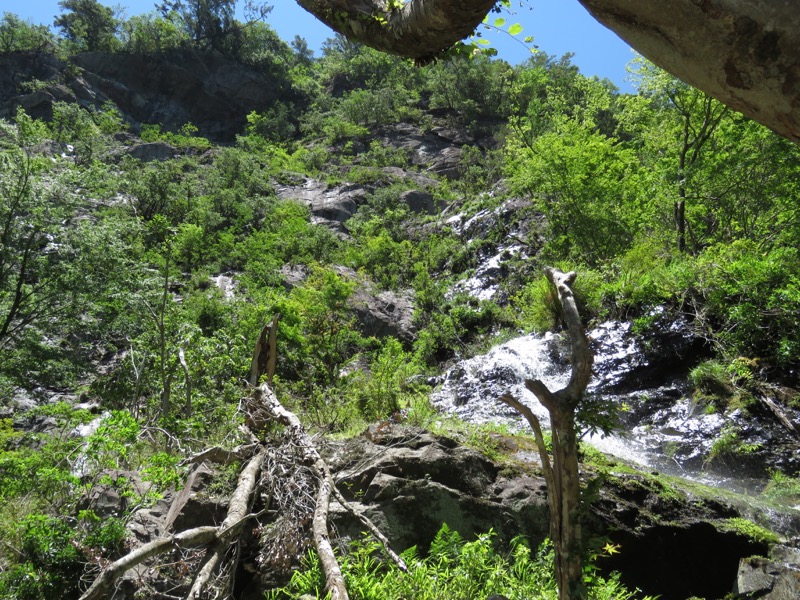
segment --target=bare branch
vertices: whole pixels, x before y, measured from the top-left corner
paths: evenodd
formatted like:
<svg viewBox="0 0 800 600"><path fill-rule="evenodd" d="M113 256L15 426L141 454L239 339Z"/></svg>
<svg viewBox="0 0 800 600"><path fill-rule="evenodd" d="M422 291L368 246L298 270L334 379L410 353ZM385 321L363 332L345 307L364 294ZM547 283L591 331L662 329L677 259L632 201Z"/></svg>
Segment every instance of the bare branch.
<svg viewBox="0 0 800 600"><path fill-rule="evenodd" d="M231 497L226 518L220 526L206 526L194 528L183 532L155 540L132 551L105 568L85 593L81 596L80 600L99 600L110 590L116 580L127 571L148 559L176 548L186 548L212 544L226 546L240 529L243 523L251 517L248 513L251 498L255 489L259 473L267 452L267 448L263 448L247 464L240 475L237 487Z"/></svg>
<svg viewBox="0 0 800 600"><path fill-rule="evenodd" d="M319 479L319 488L317 492L315 509L312 524L315 545L326 578L326 589L333 600L348 600L348 595L341 569L334 554L327 526L330 497L334 486L330 471L326 463L319 454L296 415L282 406L268 384L264 384L254 391L255 401L262 403L277 420L287 426L290 434L294 439Z"/></svg>
<svg viewBox="0 0 800 600"><path fill-rule="evenodd" d="M372 521L362 513L357 512L334 485L332 489L335 499L352 515L361 522L382 545L386 553L389 557L398 567L401 571L405 572L409 571L406 564L391 548L389 541Z"/></svg>

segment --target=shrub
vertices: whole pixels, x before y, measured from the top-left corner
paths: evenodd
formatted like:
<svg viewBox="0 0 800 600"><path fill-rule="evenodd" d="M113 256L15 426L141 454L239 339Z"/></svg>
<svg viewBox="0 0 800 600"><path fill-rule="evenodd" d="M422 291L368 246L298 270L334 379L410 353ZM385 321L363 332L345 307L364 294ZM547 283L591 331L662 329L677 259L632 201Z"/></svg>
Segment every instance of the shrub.
<svg viewBox="0 0 800 600"><path fill-rule="evenodd" d="M800 477L787 475L779 470L772 471L770 480L766 487L762 493L765 498L783 504L790 506L796 506L800 501Z"/></svg>

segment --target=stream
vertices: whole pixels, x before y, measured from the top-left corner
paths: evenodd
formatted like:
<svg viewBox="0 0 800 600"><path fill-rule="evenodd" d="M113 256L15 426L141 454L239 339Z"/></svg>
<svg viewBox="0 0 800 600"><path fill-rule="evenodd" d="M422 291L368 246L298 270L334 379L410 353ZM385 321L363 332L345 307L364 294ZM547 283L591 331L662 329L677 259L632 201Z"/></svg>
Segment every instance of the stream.
<svg viewBox="0 0 800 600"><path fill-rule="evenodd" d="M705 351L698 345L687 324L678 320L663 326L656 337L645 342L631 333L631 323L607 322L598 325L588 332L595 355L594 376L587 390L587 399L601 397L616 409L621 425L620 432L606 437L596 434L583 439L599 450L648 470L654 470L742 494L758 495L768 482L770 469L779 468L790 474L798 471L797 443L780 425L758 413L748 415L740 409L723 413L693 401L687 379L689 368L701 360ZM496 346L483 355L460 361L439 378L439 385L430 398L440 412L455 414L469 423L502 423L514 429L527 430L528 426L514 410L496 399L507 391L531 407L546 429L549 422L547 412L524 384L526 379L539 379L552 391L566 387L570 374L568 342L560 335L550 333L543 335L523 335Z"/></svg>

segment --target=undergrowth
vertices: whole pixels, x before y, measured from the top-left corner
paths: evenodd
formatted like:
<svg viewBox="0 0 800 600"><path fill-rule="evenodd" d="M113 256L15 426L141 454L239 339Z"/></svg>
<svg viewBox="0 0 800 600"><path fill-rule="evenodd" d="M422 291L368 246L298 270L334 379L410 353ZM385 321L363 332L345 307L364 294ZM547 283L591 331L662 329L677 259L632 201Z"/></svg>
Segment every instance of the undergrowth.
<svg viewBox="0 0 800 600"><path fill-rule="evenodd" d="M411 598L418 600L471 600L501 594L512 600L555 600L558 595L553 569L553 550L550 541L543 542L535 552L531 550L522 537L513 538L507 551L498 550L494 532L482 534L470 543L444 524L432 542L428 555L423 558L415 546L401 554L409 570L403 573L397 565L380 560L380 544L367 538L354 542L349 552L340 558L347 589L352 600L401 600ZM324 577L317 555L312 551L306 556L304 568L295 572L289 584L266 595L269 600L298 600L308 594L317 598L328 598L324 593ZM600 576L590 562L585 571L584 581L590 600L627 600L640 597L637 591L628 590L620 582L617 573L607 577Z"/></svg>

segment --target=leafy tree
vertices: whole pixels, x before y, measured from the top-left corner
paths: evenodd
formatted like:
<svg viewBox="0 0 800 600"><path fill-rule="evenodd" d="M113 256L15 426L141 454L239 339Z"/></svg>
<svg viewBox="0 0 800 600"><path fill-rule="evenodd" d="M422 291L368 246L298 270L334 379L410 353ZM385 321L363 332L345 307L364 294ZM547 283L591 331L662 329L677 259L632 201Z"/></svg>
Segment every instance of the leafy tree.
<svg viewBox="0 0 800 600"><path fill-rule="evenodd" d="M0 54L21 51L41 51L53 48L55 44L54 37L47 27L42 25L34 25L21 19L13 13L5 12L0 22Z"/></svg>
<svg viewBox="0 0 800 600"><path fill-rule="evenodd" d="M48 193L37 180L43 166L37 160L18 150L4 152L0 157L3 166L0 170L0 348L7 347L29 326L59 311L70 298L64 296L63 283L65 259L70 253L64 245L66 232L61 224L66 208L63 202L52 201L52 192Z"/></svg>
<svg viewBox="0 0 800 600"><path fill-rule="evenodd" d="M179 17L184 29L194 44L200 47L214 50L224 53L230 53L239 47L241 30L234 17L236 0L166 0L158 8L165 17L174 12Z"/></svg>
<svg viewBox="0 0 800 600"><path fill-rule="evenodd" d="M653 155L660 161L666 161L657 171L665 174L670 184L677 249L682 252L687 250L687 237L692 237L691 223L687 218L688 205L692 199L703 195L699 190L706 178L708 172L703 168L713 149L719 126L730 115L728 108L704 93L682 82L644 60L638 60L636 73L640 78L640 94L652 104L648 113L652 129ZM693 249L697 251L696 242Z"/></svg>
<svg viewBox="0 0 800 600"><path fill-rule="evenodd" d="M475 134L491 130L492 126L480 122L503 120L507 117L507 103L504 99L512 69L507 63L480 56L472 59L462 58L441 62L429 67L429 75L426 81L426 86L430 91L430 108L445 108L455 113L460 124L467 127Z"/></svg>
<svg viewBox="0 0 800 600"><path fill-rule="evenodd" d="M133 53L161 53L171 49L181 47L190 41L188 36L182 27L177 13L171 12L163 16L153 12L136 16L124 21L121 25L120 37L126 50Z"/></svg>
<svg viewBox="0 0 800 600"><path fill-rule="evenodd" d="M631 184L638 167L635 154L618 143L616 139L596 131L597 107L609 105L608 91L601 84L580 78L576 86L594 98L584 109L571 105L573 114L563 113L555 107L565 98L548 91L542 103L532 97L525 109L529 116L515 119L517 126L506 147L508 159L507 168L515 189L536 199L539 209L547 216L550 235L547 243L551 259L567 256L583 264L597 265L609 260L631 246L639 219L635 188ZM546 117L542 110L553 113Z"/></svg>
<svg viewBox="0 0 800 600"><path fill-rule="evenodd" d="M119 27L119 23L112 9L101 4L96 0L60 0L59 5L63 13L55 19L54 24L63 31L65 37L73 43L78 50L94 51L111 51L115 49L118 42L115 35Z"/></svg>

